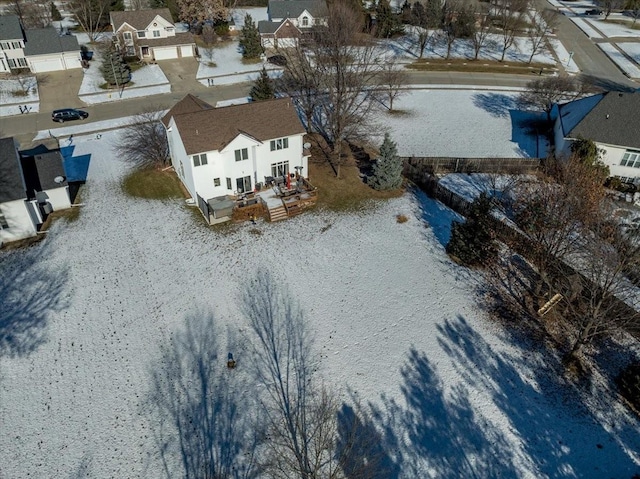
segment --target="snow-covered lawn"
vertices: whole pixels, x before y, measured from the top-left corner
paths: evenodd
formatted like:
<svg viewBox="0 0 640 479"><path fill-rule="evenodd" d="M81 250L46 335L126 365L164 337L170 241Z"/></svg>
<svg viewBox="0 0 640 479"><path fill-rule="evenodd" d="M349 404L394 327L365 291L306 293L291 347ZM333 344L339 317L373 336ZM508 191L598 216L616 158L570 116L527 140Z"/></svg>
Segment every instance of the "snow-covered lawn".
<svg viewBox="0 0 640 479"><path fill-rule="evenodd" d="M546 155L546 148L542 145L536 150L535 134L531 134L523 121L529 116L525 113L517 110L515 100L517 93L508 91L432 90L412 90L394 102L394 108L398 113L391 115L383 111L378 117L379 124L391 133L392 139L398 143L398 151L401 156L439 156L469 158L480 157L537 157Z"/></svg>
<svg viewBox="0 0 640 479"><path fill-rule="evenodd" d="M411 193L355 215L314 212L281 223L240 226L225 233L209 230L197 222L182 201L156 202L124 197L119 185L128 168L111 148L118 132L107 132L100 137L76 137L74 155L92 155L80 218L75 223L56 222L44 242L24 250L0 253L0 269L12 273L2 276L2 340L0 344L0 418L4 433L0 437L0 463L5 477L159 478L181 460L170 450L162 457L157 447L158 426L146 414L153 370L159 370L160 349L185 325L186 318L214 316L219 328L240 339L248 329L238 301L257 268L266 268L300 305L314 334L321 375L349 402L351 394L376 408L381 450L400 478L517 477L630 477L640 468L638 421L616 402L605 398L606 408L595 400L606 386L596 379L592 397L557 384L557 357L514 339L486 318L474 288L478 278L452 263L442 249L453 213L419 193ZM239 364L230 381L247 373L246 347L237 346L232 352ZM247 389L237 396L239 406L255 392ZM225 369L227 348L223 348L218 368ZM396 214L407 214L409 222L397 224ZM9 320L17 318L29 323L25 329ZM477 143L492 143L487 136Z"/></svg>
<svg viewBox="0 0 640 479"><path fill-rule="evenodd" d="M419 54L416 45L417 27L405 26L405 35L394 39L380 41L382 45L386 44L391 51L401 60L415 60ZM529 41L522 37L516 37L513 46L508 49L504 60L518 62L528 62L532 49ZM492 60L497 60L501 59L502 45L501 37L497 35L489 35L486 44L480 52L479 59ZM423 58L445 59L447 48L444 38L435 36L423 54ZM475 56L471 40L459 40L455 41L451 49L450 58L454 59L458 58L471 59ZM533 62L549 64L556 64L555 60L549 51L545 50L534 55Z"/></svg>
<svg viewBox="0 0 640 479"><path fill-rule="evenodd" d="M640 42L623 42L615 44L621 49L628 55L637 63L640 65Z"/></svg>
<svg viewBox="0 0 640 479"><path fill-rule="evenodd" d="M127 86L122 90L122 94L116 90L105 90L99 87L105 83L101 70L102 60L100 53L96 51L88 69L84 69L84 74L82 83L79 91L79 95L85 103L93 104L143 96L148 96L156 94L167 93L171 91L171 85L159 65L156 64L144 66L132 72L132 84Z"/></svg>
<svg viewBox="0 0 640 479"><path fill-rule="evenodd" d="M555 38L549 37L548 40L555 52L558 59L562 65L565 71L571 73L580 73L580 70L573 56L560 41Z"/></svg>
<svg viewBox="0 0 640 479"><path fill-rule="evenodd" d="M640 78L640 68L637 63L632 62L617 49L614 44L604 43L598 43L598 45L605 53L625 74L631 78Z"/></svg>
<svg viewBox="0 0 640 479"><path fill-rule="evenodd" d="M244 25L244 21L246 14L250 14L257 27L258 21L268 20L267 7L248 7L246 8L238 8L234 9L232 13L232 17L234 21L236 30L241 30Z"/></svg>
<svg viewBox="0 0 640 479"><path fill-rule="evenodd" d="M39 97L37 80L35 76L24 77L20 80L14 79L0 80L0 116L6 116L17 115L30 112L39 112ZM26 95L22 94L27 91Z"/></svg>
<svg viewBox="0 0 640 479"><path fill-rule="evenodd" d="M632 24L632 20L621 14L615 13L610 16L608 20L621 20L627 23L627 24L614 23L610 21L605 21L604 17L591 20L593 26L603 33L607 38L622 37L637 37L640 41L640 30L631 28Z"/></svg>

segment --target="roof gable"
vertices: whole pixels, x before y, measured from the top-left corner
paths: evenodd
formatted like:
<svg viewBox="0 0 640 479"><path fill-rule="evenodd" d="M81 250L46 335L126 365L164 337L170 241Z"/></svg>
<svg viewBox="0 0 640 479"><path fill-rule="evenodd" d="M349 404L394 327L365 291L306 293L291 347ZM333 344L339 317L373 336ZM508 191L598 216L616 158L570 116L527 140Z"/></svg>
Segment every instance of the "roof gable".
<svg viewBox="0 0 640 479"><path fill-rule="evenodd" d="M152 9L128 11L114 11L110 12L110 19L115 32L117 32L125 23L137 30L144 30L153 23L154 19L159 16L169 24L173 25L171 13L168 8L162 8L158 9Z"/></svg>
<svg viewBox="0 0 640 479"><path fill-rule="evenodd" d="M48 54L75 51L81 51L76 37L72 35L59 35L56 29L52 27L46 28L30 29L25 32L26 39L24 51L25 56Z"/></svg>
<svg viewBox="0 0 640 479"><path fill-rule="evenodd" d="M187 94L184 98L177 103L163 116L162 121L166 128L169 124L171 117L178 115L196 112L211 109L214 107L191 94Z"/></svg>
<svg viewBox="0 0 640 479"><path fill-rule="evenodd" d="M181 137L183 144L188 155L211 151L219 151L241 134L248 136L258 141L263 142L273 139L306 133L298 116L296 109L289 98L277 99L216 108L181 114L172 115Z"/></svg>
<svg viewBox="0 0 640 479"><path fill-rule="evenodd" d="M640 131L638 125L640 125L640 92L636 91L632 93L611 91L582 100L588 100L592 98L592 106L572 128L564 128L565 137L574 138L580 137L590 139L596 142L606 144L640 149ZM566 109L566 105L560 108L560 115ZM589 107L589 103L583 106ZM600 97L599 102L596 97Z"/></svg>
<svg viewBox="0 0 640 479"><path fill-rule="evenodd" d="M31 156L22 156L21 162L24 175L27 194L29 198L34 198L37 192L68 186L67 184L62 156L58 150L54 150Z"/></svg>

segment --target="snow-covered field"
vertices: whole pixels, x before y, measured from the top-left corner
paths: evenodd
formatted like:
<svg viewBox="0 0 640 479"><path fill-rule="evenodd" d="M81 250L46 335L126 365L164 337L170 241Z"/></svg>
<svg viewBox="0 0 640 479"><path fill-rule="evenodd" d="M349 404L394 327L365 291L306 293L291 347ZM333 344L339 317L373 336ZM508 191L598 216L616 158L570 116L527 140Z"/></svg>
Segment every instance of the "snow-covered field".
<svg viewBox="0 0 640 479"><path fill-rule="evenodd" d="M74 137L75 155L92 155L80 218L75 223L56 222L44 242L28 249L0 253L2 320L0 326L0 422L5 433L0 436L0 472L6 477L163 478L180 460L169 450L163 456L157 448L158 425L147 416L152 371L159 369L159 351L187 321L213 315L219 327L240 338L247 328L238 300L258 268L265 268L298 301L315 336L315 352L321 359L321 374L348 403L351 394L376 408L375 424L379 429L381 450L400 478L517 477L629 477L640 470L638 421L616 402L607 401L605 407L555 383L557 358L513 339L485 317L474 288L479 278L450 262L443 250L453 213L419 193L408 193L365 213L337 215L319 211L276 224L243 225L226 232L211 231L196 221L182 201L156 202L126 198L118 185L128 169L111 146L119 133L112 131L97 137ZM233 374L246 374L246 349L237 345L233 352L239 366ZM396 214L407 214L409 222L397 224ZM218 351L222 370L228 349ZM592 400L604 385L595 383Z"/></svg>
<svg viewBox="0 0 640 479"><path fill-rule="evenodd" d="M623 42L621 43L617 43L617 46L621 49L628 55L634 59L634 61L640 65L640 42Z"/></svg>
<svg viewBox="0 0 640 479"><path fill-rule="evenodd" d="M378 123L389 132L398 145L398 155L403 156L438 156L467 158L482 157L534 157L545 156L546 152L544 145L536 148L535 134L531 134L523 122L528 116L524 113L517 110L515 101L517 93L508 91L472 90L425 90L410 90L394 102L394 109L400 112L393 115L383 112L378 115Z"/></svg>
<svg viewBox="0 0 640 479"><path fill-rule="evenodd" d="M598 47L602 49L605 53L625 74L631 78L640 78L640 68L637 63L630 61L622 52L618 50L614 44L604 43L597 43Z"/></svg>
<svg viewBox="0 0 640 479"><path fill-rule="evenodd" d="M0 116L8 116L39 111L39 97L37 80L35 76L24 77L20 80L14 79L0 80ZM27 91L27 95L22 95L25 91Z"/></svg>

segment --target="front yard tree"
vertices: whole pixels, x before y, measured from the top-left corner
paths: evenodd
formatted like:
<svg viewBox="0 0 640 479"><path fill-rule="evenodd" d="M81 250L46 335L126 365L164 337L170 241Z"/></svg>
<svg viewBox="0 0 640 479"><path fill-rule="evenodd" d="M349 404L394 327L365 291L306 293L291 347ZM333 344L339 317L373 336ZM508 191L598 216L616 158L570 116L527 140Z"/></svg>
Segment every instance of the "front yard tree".
<svg viewBox="0 0 640 479"><path fill-rule="evenodd" d="M551 122L551 111L554 105L558 103L563 103L574 100L582 94L583 90L583 86L581 82L573 77L567 76L551 76L530 81L527 85L526 90L521 93L518 98L518 102L522 107L545 112L547 115L547 121Z"/></svg>
<svg viewBox="0 0 640 479"><path fill-rule="evenodd" d="M535 10L530 16L530 24L527 31L527 35L531 49L531 53L527 63L532 62L534 56L544 50L545 43L544 43L548 35L552 33L557 23L557 15L554 11L547 9L543 10Z"/></svg>
<svg viewBox="0 0 640 479"><path fill-rule="evenodd" d="M477 60L481 51L487 43L492 26L492 22L489 9L481 4L478 4L477 9L474 13L476 20L474 32L471 36L471 42L473 46L474 54L474 59Z"/></svg>
<svg viewBox="0 0 640 479"><path fill-rule="evenodd" d="M381 66L381 70L378 77L381 92L387 101L387 107L389 111L393 111L393 104L395 99L396 99L407 92L403 89L406 85L408 81L408 76L401 65L399 65L394 59L386 62Z"/></svg>
<svg viewBox="0 0 640 479"><path fill-rule="evenodd" d="M122 87L131 80L131 75L130 69L123 59L120 51L112 47L107 52L103 59L103 63L101 67L101 71L104 79L109 86L113 86Z"/></svg>
<svg viewBox="0 0 640 479"><path fill-rule="evenodd" d="M275 98L274 84L272 79L269 76L265 68L264 65L258 77L255 81L250 91L250 96L253 101L258 101L271 99Z"/></svg>
<svg viewBox="0 0 640 479"><path fill-rule="evenodd" d="M61 14L59 10L53 1L50 4L50 10L51 20L54 21L60 21L63 19Z"/></svg>
<svg viewBox="0 0 640 479"><path fill-rule="evenodd" d="M95 42L100 34L103 24L103 19L108 12L111 5L111 0L71 0L68 6L69 10L73 15L75 19L84 31L89 37L91 42Z"/></svg>
<svg viewBox="0 0 640 479"><path fill-rule="evenodd" d="M377 38L389 38L402 30L398 17L392 11L389 0L378 0L375 11L376 11L376 26L375 33Z"/></svg>
<svg viewBox="0 0 640 479"><path fill-rule="evenodd" d="M169 162L169 148L165 129L161 121L162 113L157 111L150 111L137 114L132 123L122 131L117 144L117 151L119 156L139 167L152 167L161 168L167 166Z"/></svg>
<svg viewBox="0 0 640 479"><path fill-rule="evenodd" d="M496 20L501 30L502 44L502 49L500 61L504 61L507 50L513 46L516 37L518 33L523 27L524 19L528 6L528 0L503 0L498 6Z"/></svg>
<svg viewBox="0 0 640 479"><path fill-rule="evenodd" d="M394 190L398 188L402 185L402 171L403 167L401 158L398 156L396 143L392 141L389 133L385 133L384 139L379 151L379 155L374 164L372 176L369 182L372 187L377 190Z"/></svg>
<svg viewBox="0 0 640 479"><path fill-rule="evenodd" d="M229 16L229 10L226 6L223 0L175 0L179 11L179 16L182 21L187 22L192 26L200 25L207 20L212 21L214 24L218 22L227 21Z"/></svg>
<svg viewBox="0 0 640 479"><path fill-rule="evenodd" d="M483 191L470 206L464 223L455 221L452 223L451 236L446 248L448 254L465 265L470 267L486 265L497 257L497 249L491 224L492 199Z"/></svg>
<svg viewBox="0 0 640 479"><path fill-rule="evenodd" d="M240 36L239 43L242 49L242 56L246 59L258 59L263 52L259 32L250 14L246 14Z"/></svg>

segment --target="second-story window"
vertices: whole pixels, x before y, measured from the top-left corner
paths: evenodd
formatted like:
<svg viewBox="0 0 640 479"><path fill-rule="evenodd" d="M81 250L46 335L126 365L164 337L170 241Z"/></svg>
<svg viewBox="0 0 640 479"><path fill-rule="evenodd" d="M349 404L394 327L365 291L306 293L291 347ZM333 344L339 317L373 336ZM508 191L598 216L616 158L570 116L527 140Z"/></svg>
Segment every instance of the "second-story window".
<svg viewBox="0 0 640 479"><path fill-rule="evenodd" d="M206 152L202 154L196 155L193 156L193 163L195 167L208 164Z"/></svg>
<svg viewBox="0 0 640 479"><path fill-rule="evenodd" d="M138 31L137 34L138 38L145 38L146 36L146 32L144 31Z"/></svg>
<svg viewBox="0 0 640 479"><path fill-rule="evenodd" d="M270 149L271 151L280 150L288 148L288 138L280 138L282 139L272 140L270 142Z"/></svg>
<svg viewBox="0 0 640 479"><path fill-rule="evenodd" d="M123 36L125 40L130 40L132 39L132 35L131 32L125 32L124 31Z"/></svg>
<svg viewBox="0 0 640 479"><path fill-rule="evenodd" d="M0 48L3 50L10 50L11 48L11 44L8 42L0 42Z"/></svg>
<svg viewBox="0 0 640 479"><path fill-rule="evenodd" d="M153 37L160 37L160 31L158 30L153 30Z"/></svg>
<svg viewBox="0 0 640 479"><path fill-rule="evenodd" d="M18 41L17 42L13 41L15 42L11 42L12 44L13 49L19 49L23 48L23 47L22 43Z"/></svg>
<svg viewBox="0 0 640 479"><path fill-rule="evenodd" d="M248 148L245 148L241 149L235 150L235 161L239 161L248 160Z"/></svg>
<svg viewBox="0 0 640 479"><path fill-rule="evenodd" d="M309 18L307 16L303 16L305 17L302 17L302 26L305 27L309 26Z"/></svg>

